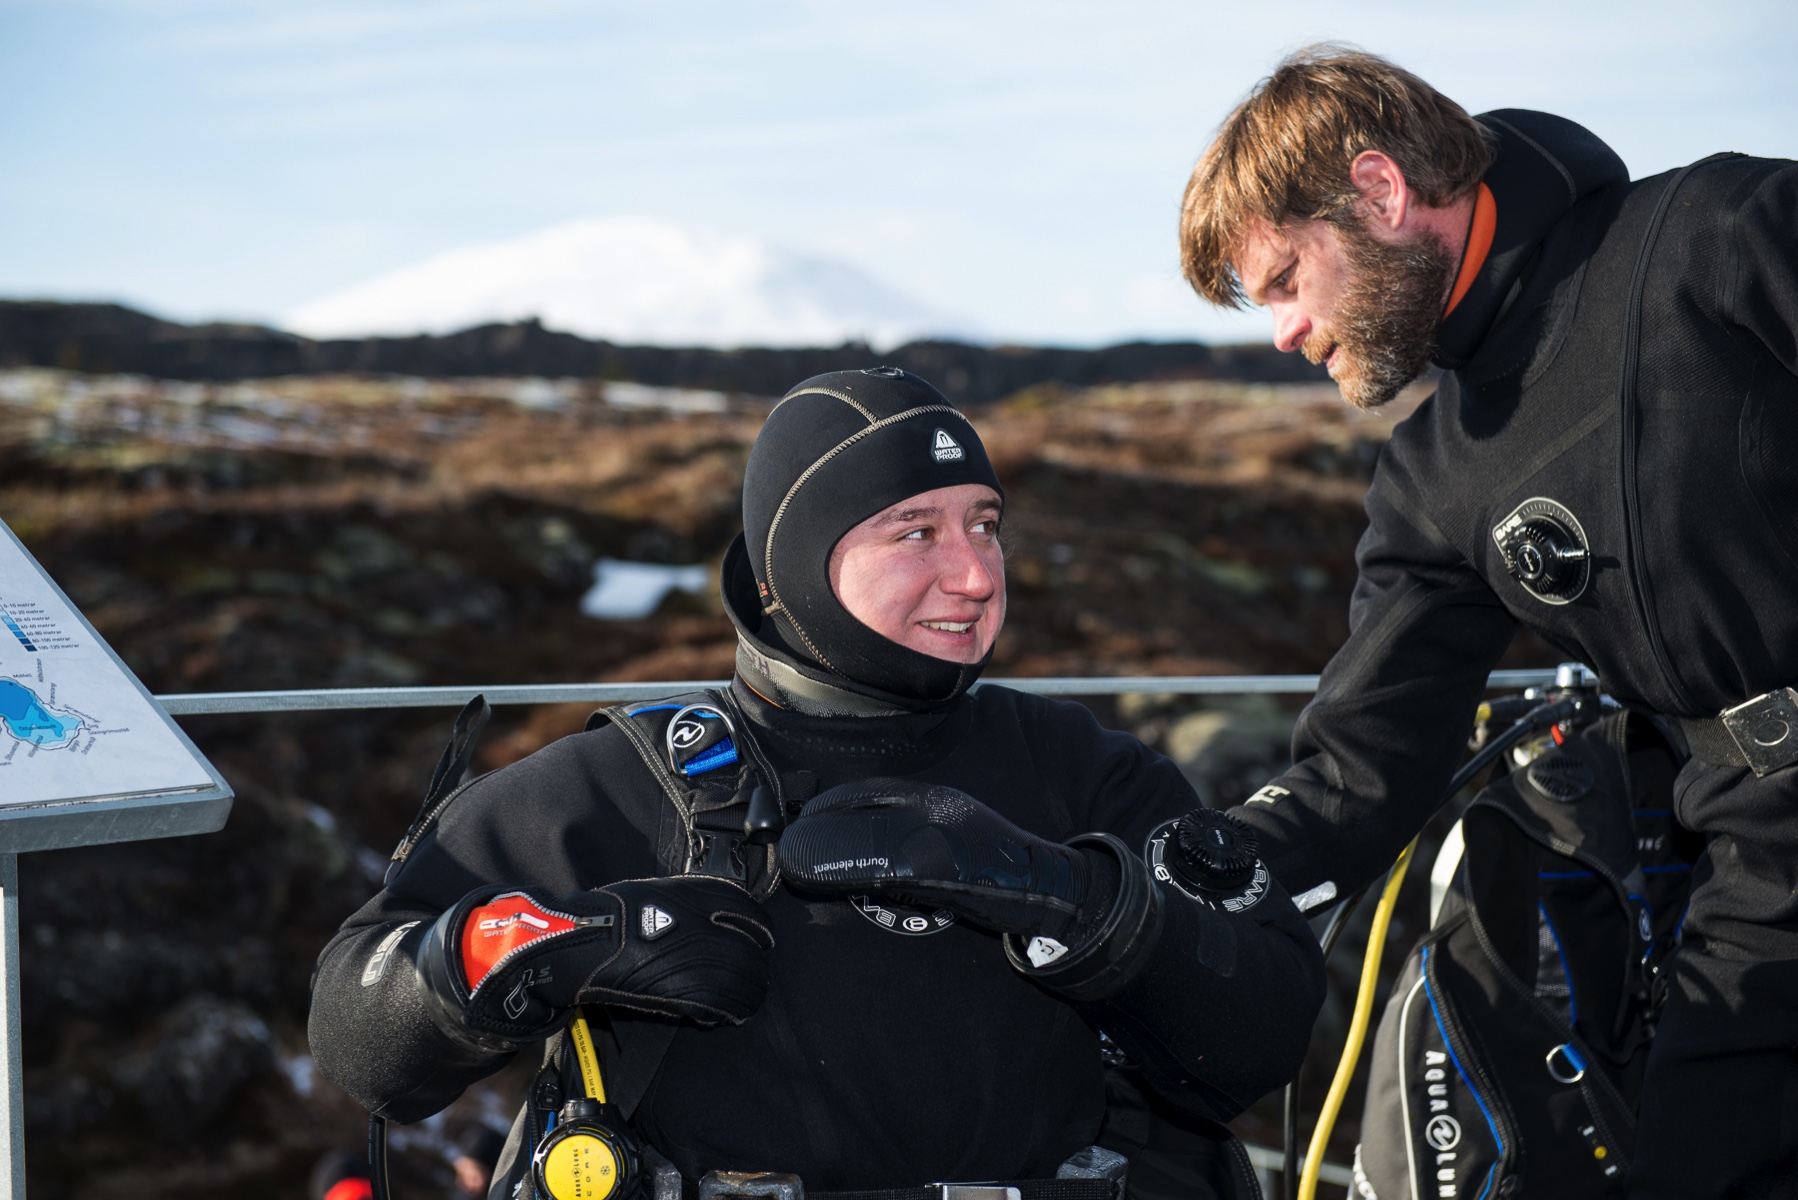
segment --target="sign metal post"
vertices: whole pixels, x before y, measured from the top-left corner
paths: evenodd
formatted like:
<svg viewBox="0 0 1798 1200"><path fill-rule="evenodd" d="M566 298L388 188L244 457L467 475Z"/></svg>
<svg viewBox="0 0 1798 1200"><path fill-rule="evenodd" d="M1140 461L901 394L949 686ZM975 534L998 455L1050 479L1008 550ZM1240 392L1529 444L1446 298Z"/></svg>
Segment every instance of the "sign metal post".
<svg viewBox="0 0 1798 1200"><path fill-rule="evenodd" d="M0 1182L6 1185L7 1195L23 1198L25 1191L24 1156L24 1131L20 1005L20 982L17 967L19 950L18 875L16 853L0 853L0 957L4 966L4 983L0 993L0 1006L4 1011L4 1051L6 1062L4 1090L0 1090L0 1121L5 1125L5 1141L0 1147Z"/></svg>

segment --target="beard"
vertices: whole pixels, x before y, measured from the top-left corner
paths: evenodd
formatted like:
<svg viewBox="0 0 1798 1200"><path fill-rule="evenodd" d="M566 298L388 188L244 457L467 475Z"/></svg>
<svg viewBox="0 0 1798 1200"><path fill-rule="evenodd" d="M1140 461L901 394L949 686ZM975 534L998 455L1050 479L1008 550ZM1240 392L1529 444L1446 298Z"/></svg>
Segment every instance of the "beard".
<svg viewBox="0 0 1798 1200"><path fill-rule="evenodd" d="M1422 232L1396 242L1375 237L1354 220L1333 226L1345 256L1348 281L1330 322L1318 326L1304 341L1300 351L1314 364L1323 364L1335 347L1340 350L1332 375L1345 401L1358 409L1371 410L1388 402L1427 370L1451 282L1458 265L1438 239Z"/></svg>

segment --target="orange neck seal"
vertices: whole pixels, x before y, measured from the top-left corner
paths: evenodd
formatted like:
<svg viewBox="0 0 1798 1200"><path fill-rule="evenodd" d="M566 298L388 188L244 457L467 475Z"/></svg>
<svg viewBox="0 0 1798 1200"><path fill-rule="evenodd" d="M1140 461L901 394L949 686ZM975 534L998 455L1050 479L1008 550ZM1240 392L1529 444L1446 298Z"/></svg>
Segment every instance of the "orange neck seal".
<svg viewBox="0 0 1798 1200"><path fill-rule="evenodd" d="M1496 230L1496 203L1490 188L1483 181L1478 187L1466 245L1460 268L1443 315L1444 319L1452 313L1468 291L1484 264L1492 245Z"/></svg>

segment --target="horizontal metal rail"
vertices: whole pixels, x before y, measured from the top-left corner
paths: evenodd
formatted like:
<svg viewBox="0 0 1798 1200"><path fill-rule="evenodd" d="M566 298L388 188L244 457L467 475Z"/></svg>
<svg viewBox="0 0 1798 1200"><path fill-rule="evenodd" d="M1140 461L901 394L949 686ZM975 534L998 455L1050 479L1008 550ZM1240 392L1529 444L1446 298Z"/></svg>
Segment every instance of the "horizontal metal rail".
<svg viewBox="0 0 1798 1200"><path fill-rule="evenodd" d="M688 691L725 686L724 679L619 683L361 688L164 694L155 697L170 715L189 715L395 708L459 707L475 694L483 694L490 704L614 703L659 698ZM1082 696L1137 694L1227 695L1258 694L1311 694L1319 687L1318 675L1240 675L1232 676L1178 676L1002 678L983 681L1043 695ZM1490 689L1509 690L1553 683L1556 671L1547 669L1493 671L1489 679Z"/></svg>
<svg viewBox="0 0 1798 1200"><path fill-rule="evenodd" d="M1279 1149L1245 1142L1245 1147L1253 1167L1261 1174L1280 1174L1283 1169L1283 1155ZM1354 1181L1352 1169L1347 1166L1326 1161L1321 1165L1319 1176L1321 1182L1349 1188L1352 1196ZM1300 1155L1301 1165L1304 1158Z"/></svg>
<svg viewBox="0 0 1798 1200"><path fill-rule="evenodd" d="M689 691L726 686L725 679L620 683L362 688L168 694L155 697L172 716L393 708L459 707L478 692L492 704L613 703L657 698ZM1234 676L1175 676L998 678L982 681L1044 695L1079 696L1138 694L1219 695L1268 694L1312 694L1321 681L1318 675L1238 675ZM1508 690L1552 683L1556 672L1551 668L1492 672L1487 683L1491 689ZM1253 1166L1263 1177L1281 1170L1282 1156L1277 1149L1252 1144L1245 1146ZM1324 1163L1319 1177L1324 1183L1352 1187L1352 1171L1338 1163Z"/></svg>

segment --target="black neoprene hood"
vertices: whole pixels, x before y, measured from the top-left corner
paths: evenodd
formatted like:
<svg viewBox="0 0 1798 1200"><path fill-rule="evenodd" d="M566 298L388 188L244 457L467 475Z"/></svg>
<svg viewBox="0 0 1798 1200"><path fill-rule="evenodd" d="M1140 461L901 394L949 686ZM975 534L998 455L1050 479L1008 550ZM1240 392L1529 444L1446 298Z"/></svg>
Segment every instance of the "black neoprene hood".
<svg viewBox="0 0 1798 1200"><path fill-rule="evenodd" d="M734 593L729 562L723 583L727 602L743 633L768 650L909 707L945 703L967 690L986 663L961 664L918 653L879 634L849 614L830 588L829 560L836 543L855 525L895 503L937 488L979 483L1004 494L977 433L964 415L927 381L892 367L822 374L800 383L777 405L758 436L746 469L743 504L745 557L758 594L760 620L753 623L746 597Z"/></svg>

